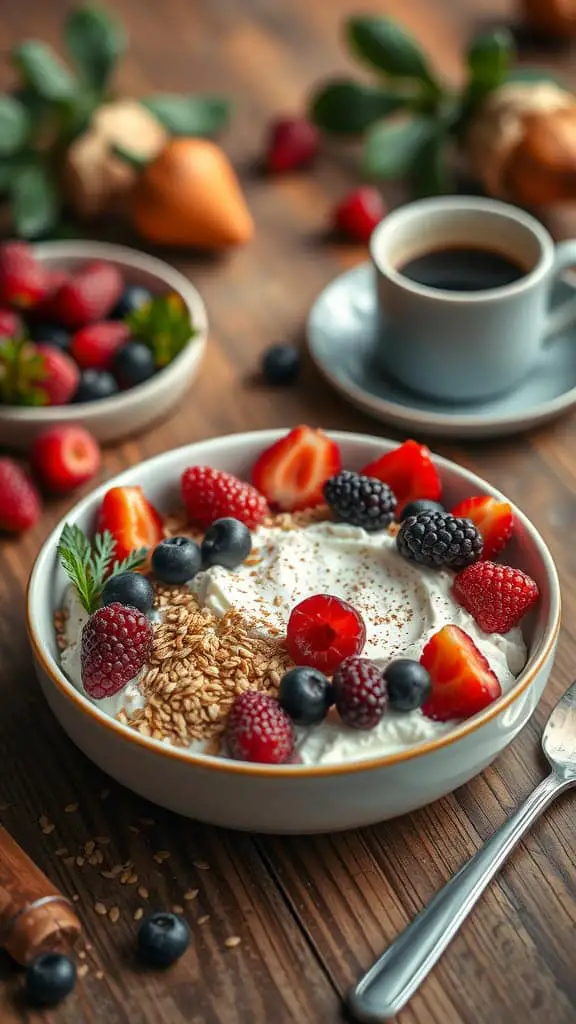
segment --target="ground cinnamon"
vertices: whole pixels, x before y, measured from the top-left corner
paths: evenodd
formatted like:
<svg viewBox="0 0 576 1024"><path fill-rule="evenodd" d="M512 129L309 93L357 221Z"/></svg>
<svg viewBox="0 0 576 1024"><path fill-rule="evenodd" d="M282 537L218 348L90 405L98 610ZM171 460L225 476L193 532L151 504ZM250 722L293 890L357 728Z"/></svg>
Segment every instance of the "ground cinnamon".
<svg viewBox="0 0 576 1024"><path fill-rule="evenodd" d="M81 926L71 903L63 896L12 838L6 830L0 826L0 945L19 963L24 965L41 952L52 951L66 951L80 934Z"/></svg>

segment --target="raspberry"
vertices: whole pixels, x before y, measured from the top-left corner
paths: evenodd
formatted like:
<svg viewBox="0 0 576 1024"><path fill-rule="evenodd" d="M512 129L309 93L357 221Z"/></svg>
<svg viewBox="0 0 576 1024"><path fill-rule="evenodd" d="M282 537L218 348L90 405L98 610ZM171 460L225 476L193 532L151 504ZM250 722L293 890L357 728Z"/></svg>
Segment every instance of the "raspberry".
<svg viewBox="0 0 576 1024"><path fill-rule="evenodd" d="M462 568L478 560L482 553L482 536L470 520L455 517L448 513L436 512L423 512L404 520L397 535L397 547L401 555L407 559L431 567Z"/></svg>
<svg viewBox="0 0 576 1024"><path fill-rule="evenodd" d="M190 519L197 524L207 527L217 519L231 517L239 520L251 529L261 524L269 513L269 507L263 496L251 485L240 480L232 474L204 466L193 466L184 471L181 482L183 499Z"/></svg>
<svg viewBox="0 0 576 1024"><path fill-rule="evenodd" d="M32 482L18 464L8 457L1 457L0 462L0 529L10 532L23 532L36 524L41 514L41 505L38 493Z"/></svg>
<svg viewBox="0 0 576 1024"><path fill-rule="evenodd" d="M267 151L266 164L268 171L275 173L280 173L301 167L311 162L317 154L319 147L320 134L317 128L304 118L280 118L271 125Z"/></svg>
<svg viewBox="0 0 576 1024"><path fill-rule="evenodd" d="M386 682L381 671L376 664L368 659L356 657L348 657L340 665L333 678L333 693L335 705L343 722L351 728L366 730L374 728L381 720L387 708L388 703Z"/></svg>
<svg viewBox="0 0 576 1024"><path fill-rule="evenodd" d="M96 611L86 623L82 632L81 653L82 682L87 695L97 700L113 696L137 675L150 656L153 634L152 626L146 617L136 609L115 602Z"/></svg>
<svg viewBox="0 0 576 1024"><path fill-rule="evenodd" d="M43 376L36 382L36 387L45 394L46 404L51 406L68 404L76 393L79 381L79 371L74 361L65 353L48 344L41 344L36 347L36 351L42 354L43 368Z"/></svg>
<svg viewBox="0 0 576 1024"><path fill-rule="evenodd" d="M0 309L0 338L17 338L23 335L22 322L18 314L11 310L7 309Z"/></svg>
<svg viewBox="0 0 576 1024"><path fill-rule="evenodd" d="M333 510L339 519L356 526L362 527L368 531L382 530L393 520L396 507L396 498L388 485L376 479L345 470L328 480L324 486L324 496L327 503Z"/></svg>
<svg viewBox="0 0 576 1024"><path fill-rule="evenodd" d="M346 195L336 208L334 215L335 227L345 235L355 241L364 243L368 242L374 230L386 215L387 210L379 190L374 186L362 186Z"/></svg>
<svg viewBox="0 0 576 1024"><path fill-rule="evenodd" d="M360 614L349 604L334 596L326 594L318 594L303 600L293 608L288 621L286 644L289 655L296 664L310 666L330 675L346 657L360 654L365 644L366 634L365 624Z"/></svg>
<svg viewBox="0 0 576 1024"><path fill-rule="evenodd" d="M294 733L291 721L278 702L266 694L255 691L246 691L235 698L227 719L225 736L230 755L236 759L260 763L279 764L291 761L294 753Z"/></svg>
<svg viewBox="0 0 576 1024"><path fill-rule="evenodd" d="M115 355L118 350L127 340L130 334L128 326L120 321L105 321L88 325L76 331L72 339L70 350L78 365L83 369L110 369Z"/></svg>
<svg viewBox="0 0 576 1024"><path fill-rule="evenodd" d="M7 242L0 249L0 301L23 308L29 308L40 302L49 293L49 281L47 273L43 266L35 258L32 246L23 242Z"/></svg>
<svg viewBox="0 0 576 1024"><path fill-rule="evenodd" d="M96 441L82 425L69 424L49 428L36 437L30 452L30 462L35 472L44 486L53 493L67 493L91 479L99 471L101 460L100 450Z"/></svg>
<svg viewBox="0 0 576 1024"><path fill-rule="evenodd" d="M54 300L54 307L57 318L68 327L78 328L95 321L105 319L119 300L123 290L122 276L115 265L101 261L94 261L85 265L69 280L62 285Z"/></svg>
<svg viewBox="0 0 576 1024"><path fill-rule="evenodd" d="M535 581L520 569L488 561L483 561L472 565L456 576L453 587L454 596L459 602L474 618L482 630L488 633L506 633L518 624L522 618L539 598L539 590Z"/></svg>

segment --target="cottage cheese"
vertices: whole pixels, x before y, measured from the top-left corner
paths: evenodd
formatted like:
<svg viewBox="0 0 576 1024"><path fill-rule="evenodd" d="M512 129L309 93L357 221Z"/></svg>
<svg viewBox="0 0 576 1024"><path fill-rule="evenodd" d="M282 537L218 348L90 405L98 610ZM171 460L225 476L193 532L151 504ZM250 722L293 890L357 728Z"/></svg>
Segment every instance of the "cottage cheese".
<svg viewBox="0 0 576 1024"><path fill-rule="evenodd" d="M230 607L240 609L256 634L276 636L285 633L291 609L303 599L317 593L330 593L350 603L364 616L367 636L363 654L384 666L390 659L401 656L418 659L427 640L445 624L456 624L469 634L490 664L505 691L525 665L527 651L519 627L504 635L483 633L474 620L451 596L453 574L410 563L398 554L394 537L388 532L369 533L355 526L323 522L301 529L261 528L255 535L252 557L233 572L217 566L201 573L189 584L200 602L221 618ZM433 722L418 710L407 713L387 713L376 728L363 732L345 727L333 712L322 725L298 730L298 747L303 763L328 764L397 752L448 733L456 724ZM81 690L80 637L86 616L73 591L67 593L67 647L62 654L62 667L74 684ZM124 708L129 714L144 704L136 678L115 696L98 702L99 708L114 717Z"/></svg>

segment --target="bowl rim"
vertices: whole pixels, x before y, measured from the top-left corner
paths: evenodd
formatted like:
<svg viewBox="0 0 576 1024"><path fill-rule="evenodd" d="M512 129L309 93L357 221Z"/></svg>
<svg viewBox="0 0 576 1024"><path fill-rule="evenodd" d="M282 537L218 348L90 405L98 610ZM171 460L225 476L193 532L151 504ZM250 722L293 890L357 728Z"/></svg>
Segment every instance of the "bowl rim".
<svg viewBox="0 0 576 1024"><path fill-rule="evenodd" d="M198 290L182 273L159 258L127 246L97 241L82 240L78 241L57 241L35 243L34 250L40 259L109 259L131 270L142 271L163 280L166 285L181 296L190 312L197 334L189 340L181 352L169 364L148 380L127 390L95 402L81 402L58 406L5 406L0 408L0 417L4 422L19 423L48 423L56 419L61 422L80 419L85 420L129 410L133 404L139 404L149 391L151 400L160 377L164 383L168 375L185 372L189 364L194 367L202 356L207 342L208 322L206 306Z"/></svg>
<svg viewBox="0 0 576 1024"><path fill-rule="evenodd" d="M56 556L56 547L64 522L72 515L80 515L102 494L126 475L130 475L136 467L130 466L92 491L68 511L47 537L37 555L28 582L26 594L26 627L33 654L44 673L61 694L102 728L154 754L198 768L234 774L281 778L291 776L301 779L312 777L359 773L392 766L417 759L453 745L481 728L504 711L529 687L548 660L555 647L561 620L561 593L557 570L551 554L542 536L525 514L513 504L514 512L529 536L544 566L549 590L549 611L540 652L533 663L520 673L511 689L483 711L463 722L448 733L435 739L392 754L327 765L306 765L296 764L270 765L239 761L176 747L160 740L145 736L109 716L76 689L49 652L35 625L33 611L35 588L44 559ZM153 470L165 464L166 456L182 454L203 443L226 449L232 440L238 445L255 440L261 441L263 447L283 436L288 428L252 431L193 442L159 454L138 464ZM508 500L503 493L477 475L453 461L433 453L434 462L442 469L457 470L471 486L472 491L488 492L499 500ZM354 432L326 430L333 440L361 443L367 439L380 441L383 445L398 443L390 439Z"/></svg>

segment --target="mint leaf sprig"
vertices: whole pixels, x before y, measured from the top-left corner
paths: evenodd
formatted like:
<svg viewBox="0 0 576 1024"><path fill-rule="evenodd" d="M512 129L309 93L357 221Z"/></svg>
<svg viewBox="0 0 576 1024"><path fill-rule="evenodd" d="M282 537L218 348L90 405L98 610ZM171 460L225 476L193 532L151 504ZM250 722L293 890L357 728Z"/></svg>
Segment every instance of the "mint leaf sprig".
<svg viewBox="0 0 576 1024"><path fill-rule="evenodd" d="M167 366L198 333L194 325L188 308L179 294L171 292L167 294L156 296L125 318L133 337L145 343L152 351L157 370Z"/></svg>
<svg viewBox="0 0 576 1024"><path fill-rule="evenodd" d="M96 534L92 542L77 525L66 523L63 528L58 547L58 554L61 565L74 586L86 611L91 615L98 608L104 585L107 579L120 573L137 569L145 563L148 550L144 548L135 550L122 560L114 560L116 542L109 530Z"/></svg>

